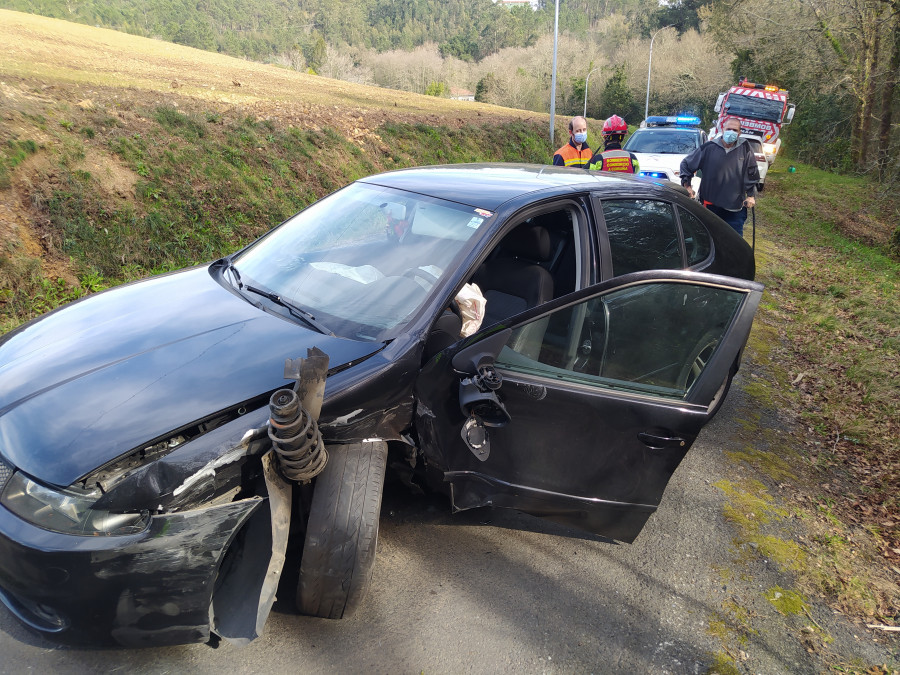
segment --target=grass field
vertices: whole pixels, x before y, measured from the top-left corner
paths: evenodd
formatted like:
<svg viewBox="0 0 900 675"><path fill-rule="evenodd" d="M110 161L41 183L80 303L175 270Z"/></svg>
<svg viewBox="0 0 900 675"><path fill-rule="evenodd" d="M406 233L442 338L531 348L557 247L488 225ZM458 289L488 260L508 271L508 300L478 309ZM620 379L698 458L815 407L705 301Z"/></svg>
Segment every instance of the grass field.
<svg viewBox="0 0 900 675"><path fill-rule="evenodd" d="M9 46L0 56L0 93L4 110L0 123L0 234L6 246L0 257L0 332L61 303L113 284L213 259L244 245L316 199L366 174L405 166L485 160L546 162L550 155L546 115L356 85L102 29L0 10L0 41Z"/></svg>

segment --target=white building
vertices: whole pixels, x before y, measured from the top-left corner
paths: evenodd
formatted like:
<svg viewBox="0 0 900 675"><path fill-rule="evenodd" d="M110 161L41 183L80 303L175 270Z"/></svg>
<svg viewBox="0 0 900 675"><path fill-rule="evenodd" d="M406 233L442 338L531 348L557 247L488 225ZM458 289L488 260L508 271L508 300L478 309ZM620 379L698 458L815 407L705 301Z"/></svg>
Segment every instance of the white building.
<svg viewBox="0 0 900 675"><path fill-rule="evenodd" d="M475 101L475 94L472 92L465 89L454 87L450 87L450 98L454 100L465 101Z"/></svg>
<svg viewBox="0 0 900 675"><path fill-rule="evenodd" d="M537 0L494 0L495 3L511 8L521 6L527 6L533 10L536 9L537 4Z"/></svg>

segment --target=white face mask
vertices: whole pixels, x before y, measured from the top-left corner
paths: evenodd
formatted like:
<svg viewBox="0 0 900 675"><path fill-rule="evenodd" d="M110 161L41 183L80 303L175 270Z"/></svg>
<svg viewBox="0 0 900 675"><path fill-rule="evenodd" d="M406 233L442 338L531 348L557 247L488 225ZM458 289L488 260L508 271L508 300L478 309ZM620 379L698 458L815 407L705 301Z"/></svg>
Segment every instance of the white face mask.
<svg viewBox="0 0 900 675"><path fill-rule="evenodd" d="M728 129L723 132L723 140L726 144L730 145L736 142L740 133L732 129Z"/></svg>
<svg viewBox="0 0 900 675"><path fill-rule="evenodd" d="M574 141L578 144L582 144L586 142L587 136L587 132L579 132L573 134Z"/></svg>

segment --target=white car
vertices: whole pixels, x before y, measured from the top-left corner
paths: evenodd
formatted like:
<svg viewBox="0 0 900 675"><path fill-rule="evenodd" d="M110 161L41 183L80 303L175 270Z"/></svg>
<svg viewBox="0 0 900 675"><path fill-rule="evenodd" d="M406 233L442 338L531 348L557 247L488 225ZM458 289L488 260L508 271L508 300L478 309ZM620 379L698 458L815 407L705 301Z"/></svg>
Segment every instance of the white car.
<svg viewBox="0 0 900 675"><path fill-rule="evenodd" d="M709 139L706 132L699 128L700 119L696 117L680 116L651 116L646 119L624 144L623 149L634 153L638 160L640 176L665 179L680 185L680 166L682 159ZM699 189L701 178L695 175L691 181L695 194Z"/></svg>
<svg viewBox="0 0 900 675"><path fill-rule="evenodd" d="M764 183L770 164L764 150L765 145L762 136L742 133L741 137L746 139L750 143L753 148L757 164L759 170L760 180L758 184L758 191L762 191L764 187Z"/></svg>

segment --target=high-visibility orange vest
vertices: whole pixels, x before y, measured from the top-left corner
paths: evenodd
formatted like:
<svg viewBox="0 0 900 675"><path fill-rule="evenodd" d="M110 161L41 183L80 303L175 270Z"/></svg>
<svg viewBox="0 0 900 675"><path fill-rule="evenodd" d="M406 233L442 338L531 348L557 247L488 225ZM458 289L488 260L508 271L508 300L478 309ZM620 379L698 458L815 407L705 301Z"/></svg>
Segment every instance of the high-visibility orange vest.
<svg viewBox="0 0 900 675"><path fill-rule="evenodd" d="M582 149L580 151L569 142L558 150L555 154L554 161L557 155L561 157L563 161L563 165L567 167L586 167L592 156L593 152L586 143L582 145ZM553 164L558 164L555 160Z"/></svg>
<svg viewBox="0 0 900 675"><path fill-rule="evenodd" d="M599 154L602 159L601 170L631 173L635 173L635 168L631 158L631 152L623 150L609 150Z"/></svg>

